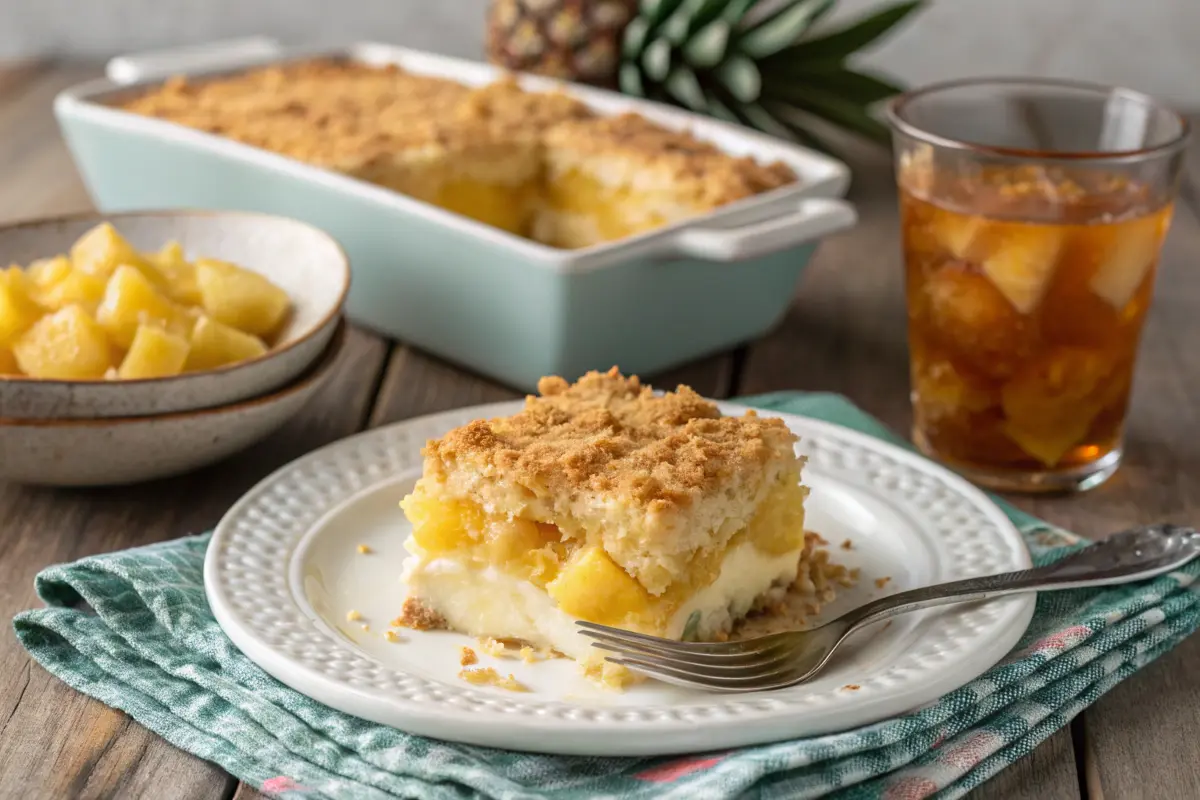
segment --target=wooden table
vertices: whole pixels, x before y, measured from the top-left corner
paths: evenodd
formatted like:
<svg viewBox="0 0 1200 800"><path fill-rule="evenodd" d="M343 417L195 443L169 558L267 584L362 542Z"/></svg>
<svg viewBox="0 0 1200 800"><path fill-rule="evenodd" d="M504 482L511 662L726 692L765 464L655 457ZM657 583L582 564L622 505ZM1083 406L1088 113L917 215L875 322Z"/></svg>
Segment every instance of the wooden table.
<svg viewBox="0 0 1200 800"><path fill-rule="evenodd" d="M0 618L40 604L33 591L33 575L46 565L210 529L237 496L276 467L314 448L360 430L440 410L517 397L513 391L366 330L352 329L335 378L301 415L262 446L199 473L147 486L85 491L30 489L0 483ZM896 207L888 153L867 149L852 155L857 180L851 194L863 217L857 229L823 244L784 323L762 340L653 378L659 385L686 383L715 398L785 389L841 391L900 432L910 423ZM1133 524L1167 519L1195 523L1200 502L1200 202L1200 149L1197 144L1164 257L1156 303L1145 336L1133 405L1125 467L1106 485L1082 497L1016 500L1024 509L1094 538ZM178 750L120 713L74 691L31 662L6 624L0 627L0 797L249 798L258 794L211 764ZM1082 716L971 796L982 798L1200 798L1200 637L1196 637L1102 698ZM58 89L96 74L95 65L39 64L0 67L0 218L27 218L86 209L90 203L51 118L51 100Z"/></svg>

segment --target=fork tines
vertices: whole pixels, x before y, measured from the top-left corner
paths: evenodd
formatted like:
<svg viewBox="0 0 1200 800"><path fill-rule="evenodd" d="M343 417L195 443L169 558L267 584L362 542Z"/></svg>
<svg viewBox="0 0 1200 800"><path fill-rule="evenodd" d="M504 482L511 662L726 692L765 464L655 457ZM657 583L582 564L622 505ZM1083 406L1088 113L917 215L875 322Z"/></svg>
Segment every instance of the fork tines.
<svg viewBox="0 0 1200 800"><path fill-rule="evenodd" d="M696 643L670 640L585 621L576 621L582 633L593 639L593 647L613 653L607 660L642 672L670 683L728 692L758 691L792 685L807 676L812 668L795 664L796 644L786 635L769 636L741 642Z"/></svg>

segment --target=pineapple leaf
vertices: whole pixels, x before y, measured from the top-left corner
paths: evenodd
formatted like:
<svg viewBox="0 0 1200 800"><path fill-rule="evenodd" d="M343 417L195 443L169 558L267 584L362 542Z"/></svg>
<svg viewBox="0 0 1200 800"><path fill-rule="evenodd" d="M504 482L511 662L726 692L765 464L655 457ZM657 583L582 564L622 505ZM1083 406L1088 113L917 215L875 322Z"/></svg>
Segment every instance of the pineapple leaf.
<svg viewBox="0 0 1200 800"><path fill-rule="evenodd" d="M840 63L808 64L803 62L793 66L774 65L772 69L764 74L764 91L771 92L776 86L785 92L787 85L794 84L817 87L822 90L834 93L863 107L903 92L903 88L888 81L879 75L866 71L848 69Z"/></svg>
<svg viewBox="0 0 1200 800"><path fill-rule="evenodd" d="M669 17L684 0L641 0L637 14L637 18L646 18L650 28L656 27Z"/></svg>
<svg viewBox="0 0 1200 800"><path fill-rule="evenodd" d="M831 154L836 154L837 149L809 129L813 120L803 113L787 105L773 102L764 101L764 108L777 120L788 129L793 139L809 147Z"/></svg>
<svg viewBox="0 0 1200 800"><path fill-rule="evenodd" d="M751 126L763 132L785 139L794 139L790 129L776 118L762 105L755 103L749 103L738 107L740 112Z"/></svg>
<svg viewBox="0 0 1200 800"><path fill-rule="evenodd" d="M678 46L686 42L691 31L695 29L697 15L707 0L684 0L672 15L662 23L659 29L660 36L668 40L674 45Z"/></svg>
<svg viewBox="0 0 1200 800"><path fill-rule="evenodd" d="M786 86L772 85L770 98L792 106L840 126L858 133L872 140L887 144L890 140L890 132L887 126L877 120L861 106L833 92L825 91L812 86L795 83Z"/></svg>
<svg viewBox="0 0 1200 800"><path fill-rule="evenodd" d="M924 4L922 0L909 0L888 7L847 27L818 38L803 41L777 52L772 58L786 58L793 63L802 60L810 62L824 62L842 60L886 34L905 18Z"/></svg>
<svg viewBox="0 0 1200 800"><path fill-rule="evenodd" d="M716 66L726 54L732 27L722 19L718 18L697 32L682 48L682 54L685 61L692 66L698 69L707 69Z"/></svg>
<svg viewBox="0 0 1200 800"><path fill-rule="evenodd" d="M686 67L680 66L673 69L664 82L664 87L669 96L678 103L694 111L705 112L707 108L704 92L698 79L693 71Z"/></svg>
<svg viewBox="0 0 1200 800"><path fill-rule="evenodd" d="M649 19L638 15L630 21L624 30L622 45L622 58L629 60L634 60L641 54L652 32L652 26Z"/></svg>
<svg viewBox="0 0 1200 800"><path fill-rule="evenodd" d="M737 48L753 59L762 59L791 45L810 27L814 20L823 15L833 4L834 0L789 0L778 10L755 24L748 30L739 36Z"/></svg>
<svg viewBox="0 0 1200 800"><path fill-rule="evenodd" d="M759 0L730 0L722 13L721 18L731 24L738 24L752 10Z"/></svg>
<svg viewBox="0 0 1200 800"><path fill-rule="evenodd" d="M707 103L708 113L714 117L737 124L743 124L743 120L733 113L728 104L713 91L707 91L705 97Z"/></svg>
<svg viewBox="0 0 1200 800"><path fill-rule="evenodd" d="M644 97L646 93L641 71L635 63L627 62L621 65L619 69L618 76L619 86L622 92L628 94L638 97Z"/></svg>
<svg viewBox="0 0 1200 800"><path fill-rule="evenodd" d="M724 88L738 101L742 103L748 103L757 100L761 92L762 84L762 77L758 68L752 60L742 55L734 55L724 61L714 69L713 74Z"/></svg>
<svg viewBox="0 0 1200 800"><path fill-rule="evenodd" d="M649 79L659 83L665 79L670 70L672 49L671 44L667 39L659 38L649 43L641 55L641 65Z"/></svg>

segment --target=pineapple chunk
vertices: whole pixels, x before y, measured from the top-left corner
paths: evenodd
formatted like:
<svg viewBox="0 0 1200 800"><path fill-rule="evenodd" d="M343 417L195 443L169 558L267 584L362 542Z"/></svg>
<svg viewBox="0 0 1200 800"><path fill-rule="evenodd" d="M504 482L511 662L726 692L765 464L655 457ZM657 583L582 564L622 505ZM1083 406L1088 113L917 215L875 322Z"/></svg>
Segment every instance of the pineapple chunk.
<svg viewBox="0 0 1200 800"><path fill-rule="evenodd" d="M546 586L547 592L564 612L576 617L604 624L620 623L630 616L644 611L650 603L650 597L646 589L612 560L601 547L588 547L577 552L564 567L557 577Z"/></svg>
<svg viewBox="0 0 1200 800"><path fill-rule="evenodd" d="M957 259L969 259L972 252L979 244L987 223L981 217L964 215L958 212L940 211L931 223L939 244Z"/></svg>
<svg viewBox="0 0 1200 800"><path fill-rule="evenodd" d="M1132 298L1156 259L1170 220L1169 214L1159 214L1127 222L1120 225L1110 249L1089 282L1091 290L1118 311L1123 310Z"/></svg>
<svg viewBox="0 0 1200 800"><path fill-rule="evenodd" d="M34 290L33 297L43 306L52 310L57 310L73 304L79 305L93 315L105 293L106 285L103 279L79 270L68 268L67 273L55 281Z"/></svg>
<svg viewBox="0 0 1200 800"><path fill-rule="evenodd" d="M31 262L25 272L36 288L42 288L50 286L67 276L72 270L71 261L64 255L59 255L52 258L41 259Z"/></svg>
<svg viewBox="0 0 1200 800"><path fill-rule="evenodd" d="M1051 226L1035 226L1016 223L1009 223L995 227L1003 231L996 245L981 262L981 269L1014 307L1023 314L1028 314L1036 308L1046 290L1053 275L1064 237L1062 229Z"/></svg>
<svg viewBox="0 0 1200 800"><path fill-rule="evenodd" d="M205 311L216 320L256 336L267 337L276 331L290 308L290 302L286 293L259 274L226 262L210 259L199 259L196 263L196 278Z"/></svg>
<svg viewBox="0 0 1200 800"><path fill-rule="evenodd" d="M194 324L191 336L191 347L184 369L188 372L211 369L226 365L259 357L267 351L266 345L258 338L216 321L206 316L201 315Z"/></svg>
<svg viewBox="0 0 1200 800"><path fill-rule="evenodd" d="M121 265L137 266L155 285L163 285L164 280L147 260L138 253L129 242L124 239L109 222L105 222L89 230L74 243L70 251L71 262L75 268L107 281Z"/></svg>
<svg viewBox="0 0 1200 800"><path fill-rule="evenodd" d="M441 553L473 545L482 526L482 515L473 507L452 503L434 501L411 494L401 501L401 506L414 526L413 538L420 547L431 553Z"/></svg>
<svg viewBox="0 0 1200 800"><path fill-rule="evenodd" d="M41 318L16 341L12 349L21 371L31 377L70 380L101 379L112 365L112 350L104 329L78 305L72 305Z"/></svg>
<svg viewBox="0 0 1200 800"><path fill-rule="evenodd" d="M182 247L178 241L170 241L160 249L158 253L151 255L150 259L166 281L165 290L167 295L176 302L191 305L200 305L202 300L197 282L195 267L184 258Z"/></svg>
<svg viewBox="0 0 1200 800"><path fill-rule="evenodd" d="M25 276L18 270L9 270L0 271L0 346L9 346L23 333L36 323L43 312L26 292Z"/></svg>
<svg viewBox="0 0 1200 800"><path fill-rule="evenodd" d="M166 298L137 268L127 265L122 265L116 268L106 287L105 293L96 313L97 321L109 334L115 344L124 350L129 348L140 324L156 324L170 331L182 334L190 329L191 321L183 310Z"/></svg>
<svg viewBox="0 0 1200 800"><path fill-rule="evenodd" d="M12 375L21 374L15 357L10 347L0 347L0 375Z"/></svg>
<svg viewBox="0 0 1200 800"><path fill-rule="evenodd" d="M118 377L124 379L140 379L175 376L181 373L191 347L185 338L168 332L154 325L139 325L131 345L118 370Z"/></svg>

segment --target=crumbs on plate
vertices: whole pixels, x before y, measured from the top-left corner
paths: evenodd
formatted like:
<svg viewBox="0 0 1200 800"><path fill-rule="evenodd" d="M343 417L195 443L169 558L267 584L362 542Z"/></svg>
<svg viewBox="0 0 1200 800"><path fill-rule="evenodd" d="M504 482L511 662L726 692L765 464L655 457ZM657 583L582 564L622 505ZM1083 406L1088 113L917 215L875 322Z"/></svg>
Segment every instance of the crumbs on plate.
<svg viewBox="0 0 1200 800"><path fill-rule="evenodd" d="M371 554L373 551L368 545L364 544L359 544L356 549L359 554Z"/></svg>
<svg viewBox="0 0 1200 800"><path fill-rule="evenodd" d="M885 576L875 580L875 585L877 589L883 589L891 580L890 576Z"/></svg>
<svg viewBox="0 0 1200 800"><path fill-rule="evenodd" d="M860 690L861 686L857 684L847 684L842 687L843 690L855 691Z"/></svg>
<svg viewBox="0 0 1200 800"><path fill-rule="evenodd" d="M386 641L393 643L399 643L404 640L399 636L392 630L386 630L384 633L384 637Z"/></svg>
<svg viewBox="0 0 1200 800"><path fill-rule="evenodd" d="M475 664L479 661L476 652L470 647L463 646L460 650L460 666L464 667Z"/></svg>
<svg viewBox="0 0 1200 800"><path fill-rule="evenodd" d="M511 673L506 676L501 676L492 666L472 669L463 669L458 673L458 677L466 682L478 685L490 685L510 691L521 692L529 692L528 687L518 681Z"/></svg>
<svg viewBox="0 0 1200 800"><path fill-rule="evenodd" d="M355 622L360 621L364 618L358 610L352 609L347 612L346 617L347 622Z"/></svg>
<svg viewBox="0 0 1200 800"><path fill-rule="evenodd" d="M841 549L848 551L853 549L853 543L851 539L848 538L843 541L841 545Z"/></svg>

